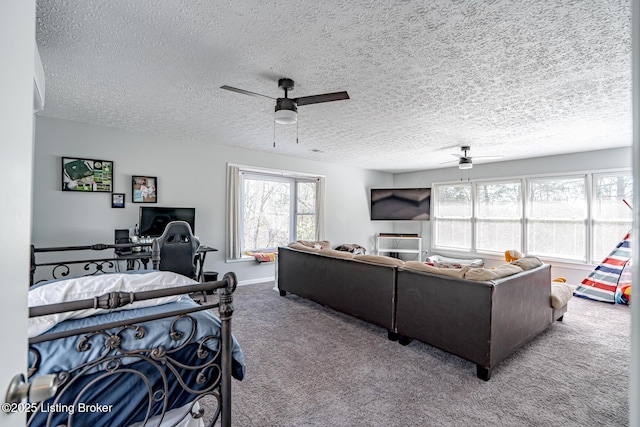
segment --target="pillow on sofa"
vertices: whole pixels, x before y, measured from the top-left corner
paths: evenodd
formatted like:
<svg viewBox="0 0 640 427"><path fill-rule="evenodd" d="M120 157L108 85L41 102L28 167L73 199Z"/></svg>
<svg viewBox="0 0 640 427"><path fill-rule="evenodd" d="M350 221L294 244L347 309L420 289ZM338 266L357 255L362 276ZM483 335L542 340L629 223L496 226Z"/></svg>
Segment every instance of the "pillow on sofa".
<svg viewBox="0 0 640 427"><path fill-rule="evenodd" d="M324 248L317 251L318 254L334 257L344 258L348 259L352 259L354 256L351 252L343 251L328 248Z"/></svg>
<svg viewBox="0 0 640 427"><path fill-rule="evenodd" d="M463 278L466 272L470 267L466 266L459 268L441 268L425 264L419 261L406 261L403 267L408 270L425 272L442 275Z"/></svg>
<svg viewBox="0 0 640 427"><path fill-rule="evenodd" d="M515 265L509 264L505 264L493 270L489 269L481 268L471 268L466 272L464 277L469 280L484 281L494 280L521 272L524 270L520 267Z"/></svg>
<svg viewBox="0 0 640 427"><path fill-rule="evenodd" d="M432 255L426 258L426 262L431 264L436 267L445 268L454 268L459 269L464 266L475 267L483 267L485 262L481 259L465 259L451 258L445 257L438 255Z"/></svg>
<svg viewBox="0 0 640 427"><path fill-rule="evenodd" d="M573 288L569 285L565 283L559 282L552 282L551 300L551 304L553 308L558 309L563 307L567 304L569 300L573 295Z"/></svg>
<svg viewBox="0 0 640 427"><path fill-rule="evenodd" d="M510 263L511 265L515 265L521 267L525 271L541 266L543 263L539 258L532 256L525 256Z"/></svg>
<svg viewBox="0 0 640 427"><path fill-rule="evenodd" d="M298 250L316 253L320 251L320 249L309 246L304 245L298 242L292 242L288 244L288 247Z"/></svg>
<svg viewBox="0 0 640 427"><path fill-rule="evenodd" d="M399 259L385 256L375 255L355 255L353 258L357 260L363 261L376 264L385 265L396 266L400 266L404 265L404 261Z"/></svg>
<svg viewBox="0 0 640 427"><path fill-rule="evenodd" d="M343 244L336 247L335 250L342 251L346 251L351 253L355 255L365 255L367 250L363 247L357 244Z"/></svg>

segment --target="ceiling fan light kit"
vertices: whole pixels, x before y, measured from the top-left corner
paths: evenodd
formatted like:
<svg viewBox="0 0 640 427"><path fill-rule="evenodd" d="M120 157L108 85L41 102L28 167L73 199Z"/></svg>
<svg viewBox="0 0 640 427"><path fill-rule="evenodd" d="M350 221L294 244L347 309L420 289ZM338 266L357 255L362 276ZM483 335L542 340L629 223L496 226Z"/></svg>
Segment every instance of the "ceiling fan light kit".
<svg viewBox="0 0 640 427"><path fill-rule="evenodd" d="M297 122L297 112L290 110L276 110L274 115L274 119L276 123L281 124L293 124Z"/></svg>
<svg viewBox="0 0 640 427"><path fill-rule="evenodd" d="M459 169L463 170L466 169L471 169L473 166L472 160L470 158L466 158L464 157L459 159Z"/></svg>
<svg viewBox="0 0 640 427"><path fill-rule="evenodd" d="M275 110L274 119L276 123L283 124L293 124L297 122L297 107L294 101L290 99L286 98L278 98L276 103Z"/></svg>

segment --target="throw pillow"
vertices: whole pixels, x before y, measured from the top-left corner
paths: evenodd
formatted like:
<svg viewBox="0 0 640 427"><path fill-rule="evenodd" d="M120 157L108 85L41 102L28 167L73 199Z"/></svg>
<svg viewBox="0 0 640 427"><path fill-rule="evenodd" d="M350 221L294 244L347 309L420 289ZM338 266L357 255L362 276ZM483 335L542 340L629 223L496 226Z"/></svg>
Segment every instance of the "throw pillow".
<svg viewBox="0 0 640 427"><path fill-rule="evenodd" d="M559 282L552 282L551 299L551 303L552 307L557 309L561 308L566 305L569 300L573 295L573 290L571 286L565 283Z"/></svg>
<svg viewBox="0 0 640 427"><path fill-rule="evenodd" d="M367 250L363 247L357 244L343 244L336 247L335 250L341 251L345 251L353 253L355 255L365 255Z"/></svg>
<svg viewBox="0 0 640 427"><path fill-rule="evenodd" d="M543 263L539 258L532 256L526 256L511 262L511 265L515 265L520 267L525 271L541 266Z"/></svg>

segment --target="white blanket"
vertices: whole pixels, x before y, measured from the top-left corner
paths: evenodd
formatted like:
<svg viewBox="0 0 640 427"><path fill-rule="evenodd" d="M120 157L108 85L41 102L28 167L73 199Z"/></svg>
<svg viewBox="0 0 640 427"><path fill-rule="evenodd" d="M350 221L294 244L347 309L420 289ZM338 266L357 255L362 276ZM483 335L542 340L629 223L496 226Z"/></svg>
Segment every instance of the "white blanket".
<svg viewBox="0 0 640 427"><path fill-rule="evenodd" d="M43 305L93 298L111 292L135 292L197 284L198 282L187 277L172 272L160 271L150 271L138 273L118 273L97 275L43 283L32 288L28 293L28 308ZM88 317L99 313L140 308L160 305L176 301L184 296L181 295L167 297L135 302L124 307L116 309L88 309L30 318L28 326L28 337L35 337L47 331L57 324L67 319L76 319Z"/></svg>

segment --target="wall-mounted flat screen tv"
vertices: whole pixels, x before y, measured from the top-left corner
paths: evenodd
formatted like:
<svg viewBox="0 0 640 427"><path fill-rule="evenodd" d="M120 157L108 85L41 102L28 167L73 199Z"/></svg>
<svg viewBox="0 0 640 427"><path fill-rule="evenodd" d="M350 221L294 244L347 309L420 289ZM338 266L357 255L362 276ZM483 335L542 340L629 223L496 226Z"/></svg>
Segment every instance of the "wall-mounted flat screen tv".
<svg viewBox="0 0 640 427"><path fill-rule="evenodd" d="M139 235L144 236L157 237L161 235L169 222L177 220L187 221L195 234L195 208L158 207L154 206L142 206L139 211Z"/></svg>
<svg viewBox="0 0 640 427"><path fill-rule="evenodd" d="M388 188L386 189L371 189L371 202L370 211L372 220L430 220L430 204L431 188Z"/></svg>

